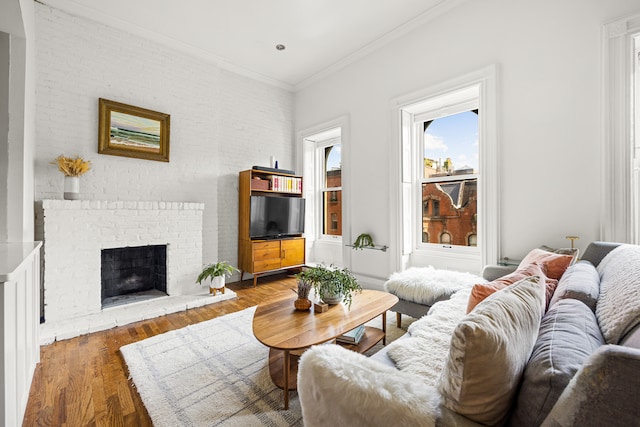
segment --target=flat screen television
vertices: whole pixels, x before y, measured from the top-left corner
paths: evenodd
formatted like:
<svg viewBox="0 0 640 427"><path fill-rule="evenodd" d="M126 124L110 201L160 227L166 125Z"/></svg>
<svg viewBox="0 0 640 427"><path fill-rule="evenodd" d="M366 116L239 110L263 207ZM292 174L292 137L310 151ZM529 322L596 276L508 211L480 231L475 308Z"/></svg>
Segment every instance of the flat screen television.
<svg viewBox="0 0 640 427"><path fill-rule="evenodd" d="M250 238L255 239L273 239L303 234L304 230L305 210L305 199L296 197L256 196L251 196L250 203Z"/></svg>

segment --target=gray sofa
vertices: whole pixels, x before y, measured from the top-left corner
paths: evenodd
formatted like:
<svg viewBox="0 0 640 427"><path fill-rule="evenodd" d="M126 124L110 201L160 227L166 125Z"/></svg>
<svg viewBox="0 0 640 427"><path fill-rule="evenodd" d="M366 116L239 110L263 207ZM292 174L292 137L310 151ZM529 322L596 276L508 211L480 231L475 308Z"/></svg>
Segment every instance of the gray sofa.
<svg viewBox="0 0 640 427"><path fill-rule="evenodd" d="M467 295L461 290L448 301L436 303L427 315L410 326L409 333L370 358L330 345L314 347L301 357L298 376L298 389L305 425L309 427L330 425L371 426L377 425L446 426L510 425L519 426L640 426L640 247L593 241L588 247L581 260L568 268L562 275L547 309L543 295L534 295L536 278L519 282L489 297L468 314L456 313L450 326L442 327L433 318L447 316L464 305ZM524 362L506 377L507 388L475 397L481 408L469 408L461 403L470 388L460 388L464 371L450 366L465 358L454 345L459 339L461 327L478 310L477 318L490 308L500 307L506 297L516 300L526 311L527 315L512 315L511 333L519 334L518 328L534 330L533 338L504 339L501 345L513 346L516 352L526 352ZM446 331L451 333L451 349L445 349L441 362L429 352L438 352L438 342ZM496 401L507 405L505 415L490 421L475 412L493 411ZM404 358L399 370L391 356L401 347L417 349L413 358ZM510 268L490 267L483 272L488 281L509 272ZM419 323L429 326L430 321L438 331L429 334L413 326ZM422 357L432 359L427 367L412 368L411 363L419 363ZM412 340L419 344L415 347L404 345ZM491 384L493 374L482 380ZM497 369L490 362L486 370ZM495 364L500 365L500 357L495 356Z"/></svg>

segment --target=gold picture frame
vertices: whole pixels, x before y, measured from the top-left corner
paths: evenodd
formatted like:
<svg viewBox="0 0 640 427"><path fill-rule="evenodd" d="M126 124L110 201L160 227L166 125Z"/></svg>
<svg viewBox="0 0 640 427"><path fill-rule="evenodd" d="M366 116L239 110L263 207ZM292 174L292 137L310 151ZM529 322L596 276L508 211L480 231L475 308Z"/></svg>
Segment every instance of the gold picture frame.
<svg viewBox="0 0 640 427"><path fill-rule="evenodd" d="M101 98L99 98L99 120L98 153L103 154L120 156L167 162L169 162L169 151L170 115Z"/></svg>

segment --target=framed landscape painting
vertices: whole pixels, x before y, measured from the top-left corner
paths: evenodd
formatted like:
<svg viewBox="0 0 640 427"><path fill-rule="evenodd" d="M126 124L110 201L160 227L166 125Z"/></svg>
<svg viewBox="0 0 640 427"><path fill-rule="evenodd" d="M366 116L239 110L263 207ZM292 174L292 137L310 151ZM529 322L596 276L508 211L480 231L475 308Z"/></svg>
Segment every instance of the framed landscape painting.
<svg viewBox="0 0 640 427"><path fill-rule="evenodd" d="M99 103L99 126L98 153L160 161L169 162L169 147L170 115L142 108L100 98Z"/></svg>

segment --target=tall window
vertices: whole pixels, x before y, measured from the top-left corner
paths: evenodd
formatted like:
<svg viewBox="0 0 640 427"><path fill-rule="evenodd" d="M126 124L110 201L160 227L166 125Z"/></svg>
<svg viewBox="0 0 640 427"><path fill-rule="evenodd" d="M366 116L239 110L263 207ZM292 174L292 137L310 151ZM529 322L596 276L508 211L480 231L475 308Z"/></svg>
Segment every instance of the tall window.
<svg viewBox="0 0 640 427"><path fill-rule="evenodd" d="M476 234L477 198L477 184L479 169L478 122L478 110L474 109L422 122L420 127L423 131L421 136L422 148L422 160L421 187L417 189L426 208L431 200L432 210L424 209L419 231L422 235L441 236L439 242L422 241L425 243L440 243L449 245L476 246L475 242L468 239L469 234ZM445 237L444 229L448 230Z"/></svg>
<svg viewBox="0 0 640 427"><path fill-rule="evenodd" d="M322 163L321 169L322 173L320 192L320 196L322 201L320 214L322 219L322 234L326 236L342 236L342 181L341 158L341 146L340 139L337 138L318 144L317 154Z"/></svg>
<svg viewBox="0 0 640 427"><path fill-rule="evenodd" d="M495 66L455 78L419 92L396 100L400 143L398 152L400 184L398 188L398 210L400 221L396 230L400 249L396 261L398 266L417 266L432 265L436 267L478 272L487 264L497 262L499 250L499 205L496 125Z"/></svg>
<svg viewBox="0 0 640 427"><path fill-rule="evenodd" d="M601 192L601 214L600 240L640 244L640 93L640 14L634 14L606 24L603 29L603 83L603 102L602 117L604 150L602 161L603 176Z"/></svg>
<svg viewBox="0 0 640 427"><path fill-rule="evenodd" d="M345 254L347 248L343 246L342 237L343 230L348 230L348 216L343 216L343 198L349 187L347 177L342 175L342 163L348 161L349 136L347 116L345 116L299 132L298 136L302 145L301 156L304 180L304 196L306 201L305 214L305 234L307 246L307 262L331 264L339 266L345 265Z"/></svg>

